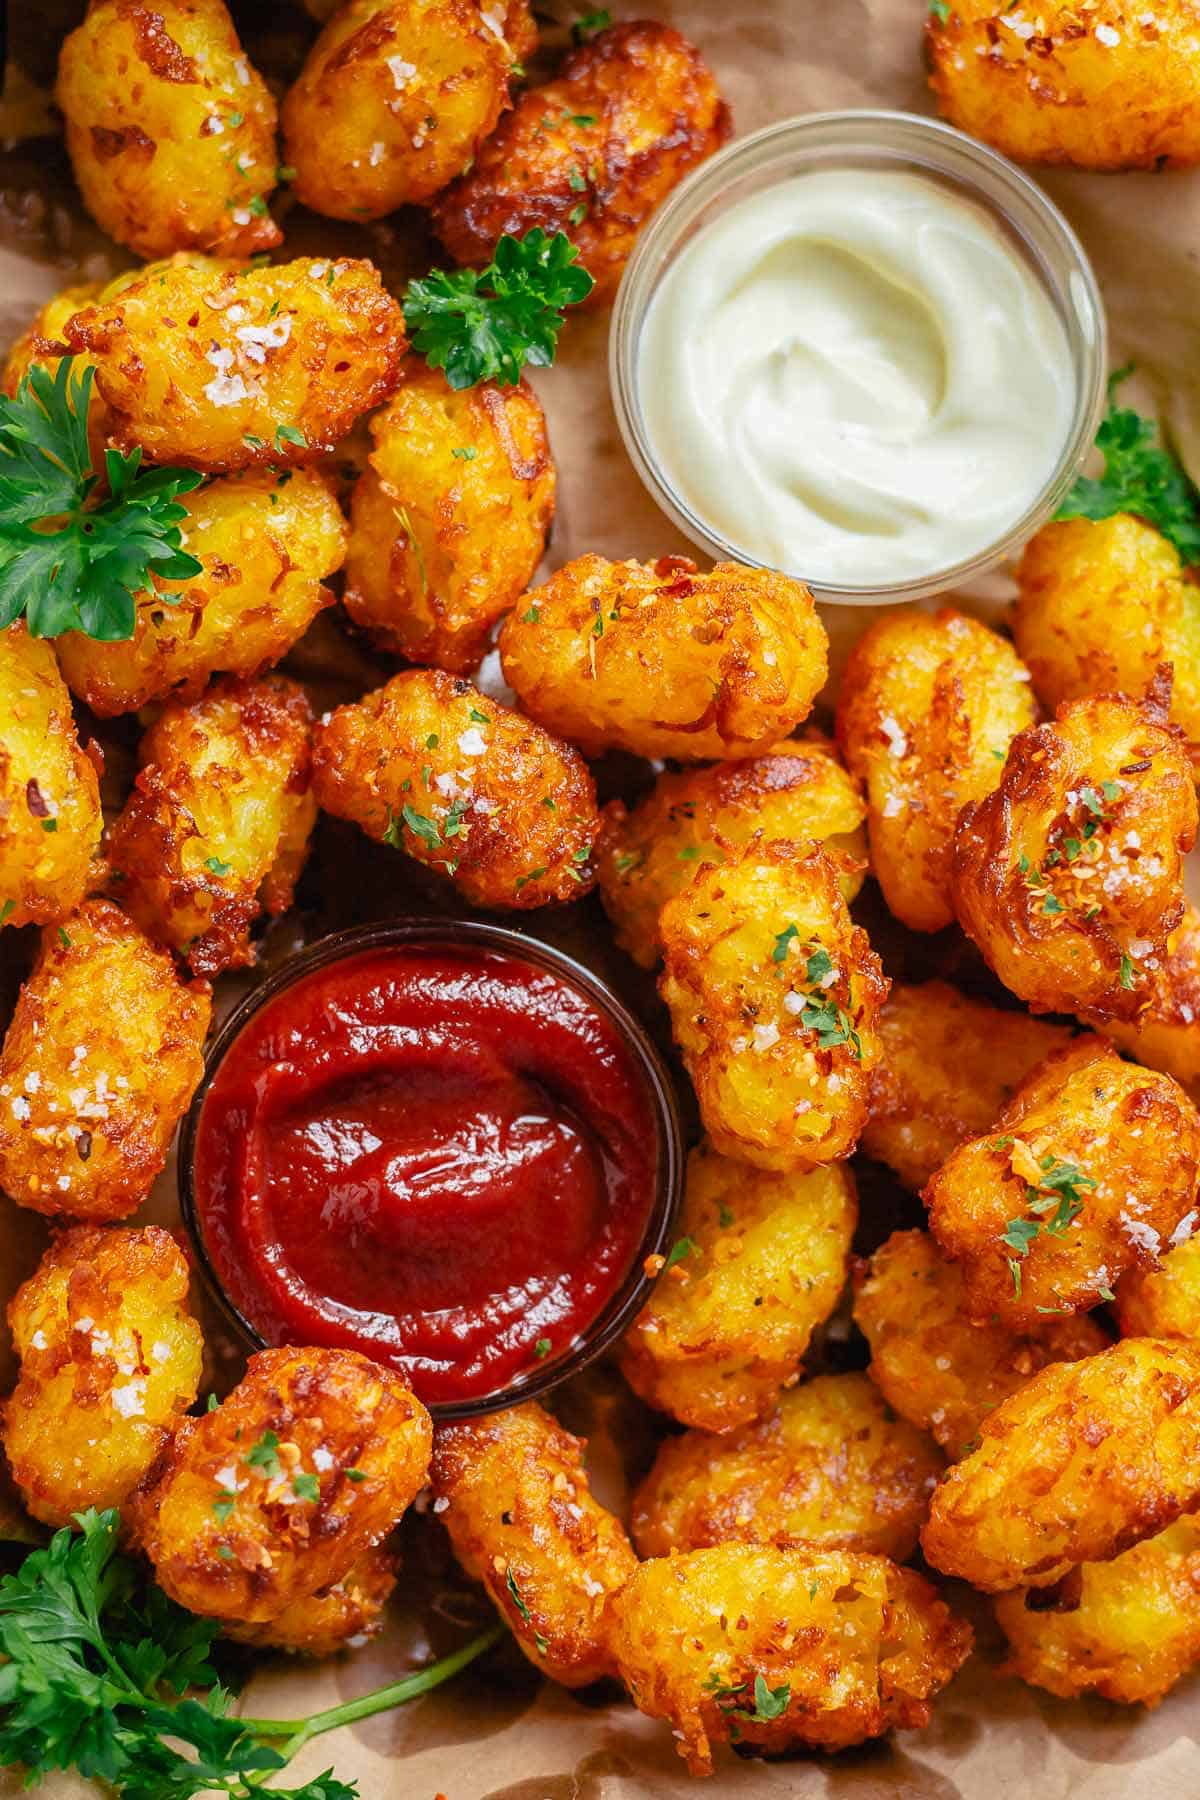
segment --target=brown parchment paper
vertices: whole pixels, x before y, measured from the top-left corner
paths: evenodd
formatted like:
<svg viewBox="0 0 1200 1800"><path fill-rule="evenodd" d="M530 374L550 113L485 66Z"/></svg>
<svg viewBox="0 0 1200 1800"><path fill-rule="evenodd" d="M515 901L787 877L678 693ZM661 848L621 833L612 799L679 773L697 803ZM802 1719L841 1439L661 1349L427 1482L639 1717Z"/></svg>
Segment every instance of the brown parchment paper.
<svg viewBox="0 0 1200 1800"><path fill-rule="evenodd" d="M726 1757L705 1791L712 1799L825 1800L1188 1800L1200 1795L1199 1676L1184 1682L1155 1713L1092 1701L1064 1703L995 1674L1000 1649L984 1606L960 1595L980 1631L980 1653L937 1703L932 1726L844 1756L769 1764ZM311 1745L294 1766L298 1779L329 1767L359 1782L365 1800L679 1800L693 1790L667 1732L609 1694L580 1699L543 1682L513 1656L471 1671L435 1695ZM786 115L853 105L930 111L919 44L924 0L647 0L645 7L695 39L717 72L742 134ZM1041 177L1086 242L1106 293L1115 362L1138 361L1137 401L1162 412L1194 475L1200 475L1200 174L1106 177L1046 170ZM68 280L110 274L129 260L82 215L47 99L58 41L83 12L82 0L10 0L10 60L0 117L0 345L14 337L40 303ZM559 509L548 567L589 548L613 556L650 556L689 549L640 488L622 450L607 394L607 314L572 322L555 369L537 373L560 471ZM260 1666L248 1687L247 1711L259 1716L303 1715L395 1678L484 1618L420 1519L404 1535L405 1564L393 1623L377 1644L314 1669L281 1661ZM353 834L323 821L315 853L318 902L267 943L268 963L321 929L412 907L445 910L445 904ZM646 1433L637 1405L603 1374L568 1402L567 1423L592 1432L596 1479L618 1504L626 1454ZM373 255L394 287L429 253L420 221L400 218L361 231L291 213L283 221L295 250L334 249ZM356 693L382 676L325 618L289 661L328 702ZM233 4L249 51L279 87L294 73L305 42L302 13L290 4ZM0 1301L30 1272L44 1240L42 1223L0 1203ZM603 938L596 908L537 925L627 986L630 978ZM28 960L30 932L0 939L0 1026ZM837 663L873 614L870 608L827 610ZM1001 612L1012 587L1002 572L965 597L986 617ZM173 1170L169 1168L145 1207L145 1217L177 1221ZM135 734L127 730L109 747L113 789L128 775ZM237 1351L207 1314L214 1380ZM40 1789L51 1800L73 1800L93 1791L69 1777L55 1777ZM564 42L569 0L554 0L547 53ZM11 1347L0 1332L0 1385L11 1380ZM0 1800L20 1791L12 1772L0 1774Z"/></svg>

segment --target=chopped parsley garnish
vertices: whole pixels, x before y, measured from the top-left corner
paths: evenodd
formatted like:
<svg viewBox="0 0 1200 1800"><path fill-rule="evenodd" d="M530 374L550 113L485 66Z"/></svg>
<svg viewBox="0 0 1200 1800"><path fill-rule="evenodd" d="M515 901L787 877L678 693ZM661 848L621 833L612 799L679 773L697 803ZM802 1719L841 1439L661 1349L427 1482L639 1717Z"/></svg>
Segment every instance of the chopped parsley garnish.
<svg viewBox="0 0 1200 1800"><path fill-rule="evenodd" d="M10 898L5 900L0 906L0 926L5 925L14 911L16 906L16 902Z"/></svg>
<svg viewBox="0 0 1200 1800"><path fill-rule="evenodd" d="M549 1353L552 1347L550 1338L546 1337L541 1337L536 1342L534 1346L534 1356L540 1360L545 1358Z"/></svg>
<svg viewBox="0 0 1200 1800"><path fill-rule="evenodd" d="M232 864L223 861L215 855L205 860L205 867L216 876L225 876L231 872Z"/></svg>
<svg viewBox="0 0 1200 1800"><path fill-rule="evenodd" d="M459 446L452 449L451 454L454 459L469 462L477 459L477 450L470 446Z"/></svg>
<svg viewBox="0 0 1200 1800"><path fill-rule="evenodd" d="M217 1500L213 1505L211 1510L220 1523L225 1523L233 1512L236 1505L236 1500L233 1496Z"/></svg>
<svg viewBox="0 0 1200 1800"><path fill-rule="evenodd" d="M277 427L274 438L274 445L277 452L281 454L284 444L292 444L302 447L307 447L307 440L303 432L293 425L285 424Z"/></svg>
<svg viewBox="0 0 1200 1800"><path fill-rule="evenodd" d="M367 1472L355 1467L349 1467L344 1472L347 1480L355 1484L365 1482L368 1478Z"/></svg>
<svg viewBox="0 0 1200 1800"><path fill-rule="evenodd" d="M540 610L537 605L531 605L525 613L521 617L523 623L537 623L540 618Z"/></svg>
<svg viewBox="0 0 1200 1800"><path fill-rule="evenodd" d="M474 722L486 725L492 723L488 715L473 707L469 711L469 719Z"/></svg>
<svg viewBox="0 0 1200 1800"><path fill-rule="evenodd" d="M246 1455L244 1461L248 1466L261 1470L267 1477L274 1478L280 1476L282 1471L278 1455L279 1439L275 1432L269 1429L264 1431Z"/></svg>
<svg viewBox="0 0 1200 1800"><path fill-rule="evenodd" d="M1128 954L1122 953L1120 960L1119 980L1121 988L1125 990L1132 990L1135 984L1134 977L1134 965Z"/></svg>
<svg viewBox="0 0 1200 1800"><path fill-rule="evenodd" d="M1157 441L1158 427L1135 410L1116 405L1116 390L1132 371L1132 364L1110 377L1108 411L1097 433L1096 446L1103 456L1104 469L1101 478L1078 477L1056 515L1059 519L1082 518L1101 521L1120 513L1132 513L1156 529L1172 544L1185 564L1200 562L1200 494L1176 456Z"/></svg>
<svg viewBox="0 0 1200 1800"><path fill-rule="evenodd" d="M803 1001L797 1016L801 1026L816 1033L820 1048L848 1047L856 1060L862 1061L862 1046L860 1034L854 1029L849 1015L825 990L835 972L834 965L827 951L817 943L811 941L802 951L805 955L805 975L810 991L797 996ZM772 962L783 963L789 956L792 944L799 941L798 927L790 923L776 937L772 955Z"/></svg>
<svg viewBox="0 0 1200 1800"><path fill-rule="evenodd" d="M950 6L947 0L929 0L928 12L941 23L946 24L950 17Z"/></svg>
<svg viewBox="0 0 1200 1800"><path fill-rule="evenodd" d="M291 1484L293 1491L299 1499L309 1502L316 1503L320 1497L320 1487L318 1479L315 1474L303 1471L299 1471L292 1476Z"/></svg>
<svg viewBox="0 0 1200 1800"><path fill-rule="evenodd" d="M1000 1240L1019 1260L1008 1259L1016 1294L1020 1295L1022 1286L1020 1262L1028 1256L1030 1247L1042 1233L1061 1237L1083 1208L1085 1191L1098 1185L1075 1165L1047 1152L1036 1161L1038 1176L1036 1184L1026 1177L1025 1210L1034 1217L1019 1216L1008 1221ZM1013 1140L997 1140L993 1147L1010 1146ZM1026 1175L1023 1157L1021 1169L1014 1166L1015 1173ZM1032 1156L1028 1154L1029 1166L1033 1165Z"/></svg>
<svg viewBox="0 0 1200 1800"><path fill-rule="evenodd" d="M57 935L60 944L64 949L68 949L72 947L72 940L65 927L59 926Z"/></svg>
<svg viewBox="0 0 1200 1800"><path fill-rule="evenodd" d="M799 937L798 927L794 924L788 924L776 937L771 959L777 963L781 963L787 958L792 941Z"/></svg>
<svg viewBox="0 0 1200 1800"><path fill-rule="evenodd" d="M608 9L597 9L583 14L574 22L571 28L572 36L576 44L581 44L612 24L612 15Z"/></svg>
<svg viewBox="0 0 1200 1800"><path fill-rule="evenodd" d="M698 1252L699 1247L691 1237L686 1236L677 1240L666 1257L663 1267L663 1272L669 1270L694 1252Z"/></svg>
<svg viewBox="0 0 1200 1800"><path fill-rule="evenodd" d="M736 1703L739 1696L745 1693L747 1683L726 1686L719 1675L711 1674L704 1684L704 1690L714 1695L719 1709L729 1717L756 1723L769 1723L781 1717L786 1711L791 1699L791 1690L787 1683L771 1690L760 1673L754 1677L752 1710Z"/></svg>
<svg viewBox="0 0 1200 1800"><path fill-rule="evenodd" d="M506 1571L506 1588L513 1601L522 1620L526 1624L531 1623L531 1616L529 1608L521 1594L511 1568Z"/></svg>

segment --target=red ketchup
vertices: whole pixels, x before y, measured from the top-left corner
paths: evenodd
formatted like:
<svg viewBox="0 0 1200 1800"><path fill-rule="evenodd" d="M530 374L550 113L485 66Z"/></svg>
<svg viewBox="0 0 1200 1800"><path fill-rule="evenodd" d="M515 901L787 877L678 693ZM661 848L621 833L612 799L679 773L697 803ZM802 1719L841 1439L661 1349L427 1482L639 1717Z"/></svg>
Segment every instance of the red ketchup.
<svg viewBox="0 0 1200 1800"><path fill-rule="evenodd" d="M642 1246L656 1198L658 1122L642 1065L613 1022L564 978L509 954L437 944L365 951L316 969L281 991L250 1017L215 1071L198 1120L193 1173L195 1206L205 1250L230 1301L267 1342L350 1346L404 1371L426 1403L484 1399L557 1356L590 1327L625 1280Z"/></svg>

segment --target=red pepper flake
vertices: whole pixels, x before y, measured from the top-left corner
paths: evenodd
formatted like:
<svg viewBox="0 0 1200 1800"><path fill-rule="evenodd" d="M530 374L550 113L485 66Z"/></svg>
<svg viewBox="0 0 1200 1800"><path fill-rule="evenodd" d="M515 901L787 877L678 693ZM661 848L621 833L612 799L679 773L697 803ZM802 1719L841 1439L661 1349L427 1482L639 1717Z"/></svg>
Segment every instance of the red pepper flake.
<svg viewBox="0 0 1200 1800"><path fill-rule="evenodd" d="M26 784L26 802L29 813L34 817L45 818L50 816L50 808L41 791L36 778L30 777Z"/></svg>

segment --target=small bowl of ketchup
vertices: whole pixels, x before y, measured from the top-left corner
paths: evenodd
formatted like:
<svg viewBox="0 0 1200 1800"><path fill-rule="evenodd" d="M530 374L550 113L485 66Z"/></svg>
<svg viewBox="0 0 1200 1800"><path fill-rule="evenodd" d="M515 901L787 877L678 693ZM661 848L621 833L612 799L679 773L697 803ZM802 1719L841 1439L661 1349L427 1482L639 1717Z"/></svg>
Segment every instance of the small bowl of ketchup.
<svg viewBox="0 0 1200 1800"><path fill-rule="evenodd" d="M182 1136L179 1165L183 1215L210 1284L235 1325L256 1345L302 1344L347 1346L403 1371L436 1418L449 1419L492 1410L537 1396L586 1365L628 1325L650 1290L643 1264L668 1248L681 1183L682 1151L672 1082L640 1024L593 974L559 950L492 923L403 920L337 933L289 960L234 1010L215 1040Z"/></svg>

